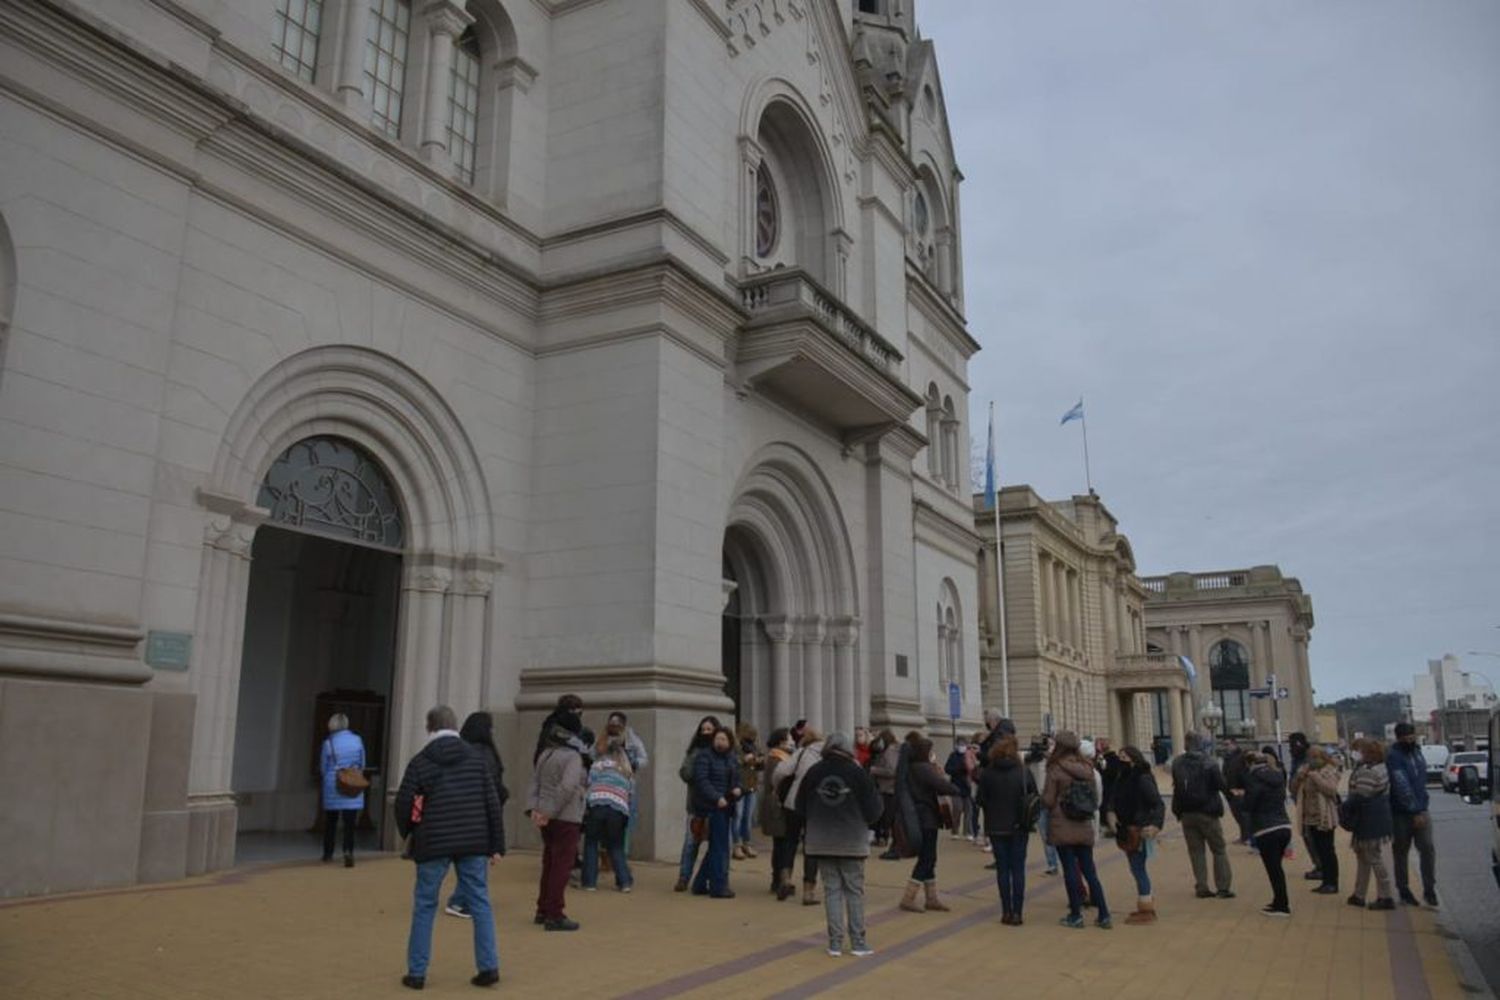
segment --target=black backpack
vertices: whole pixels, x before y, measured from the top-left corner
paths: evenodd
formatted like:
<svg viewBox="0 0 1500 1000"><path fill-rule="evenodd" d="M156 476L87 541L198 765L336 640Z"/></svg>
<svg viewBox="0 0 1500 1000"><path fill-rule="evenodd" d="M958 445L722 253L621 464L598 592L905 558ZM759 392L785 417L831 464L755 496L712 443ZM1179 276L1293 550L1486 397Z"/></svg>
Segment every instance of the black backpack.
<svg viewBox="0 0 1500 1000"><path fill-rule="evenodd" d="M1200 758L1185 757L1179 761L1182 780L1180 784L1175 784L1173 789L1174 803L1178 811L1185 813L1204 812L1211 805L1212 797L1209 786L1206 762Z"/></svg>
<svg viewBox="0 0 1500 1000"><path fill-rule="evenodd" d="M1066 818L1077 821L1091 820L1098 811L1098 801L1093 781L1089 779L1074 779L1064 791L1060 798L1061 810Z"/></svg>

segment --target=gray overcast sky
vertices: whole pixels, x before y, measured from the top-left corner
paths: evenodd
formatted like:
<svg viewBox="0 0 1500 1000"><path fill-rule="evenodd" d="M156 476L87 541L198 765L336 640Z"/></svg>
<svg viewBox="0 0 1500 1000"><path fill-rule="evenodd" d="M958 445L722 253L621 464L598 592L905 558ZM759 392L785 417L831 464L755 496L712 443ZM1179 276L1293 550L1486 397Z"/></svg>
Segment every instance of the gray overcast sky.
<svg viewBox="0 0 1500 1000"><path fill-rule="evenodd" d="M1142 574L1278 563L1312 594L1317 621L1310 653L1319 700L1409 685L1430 655L1500 648L1500 396L1500 3L1493 0L1079 0L923 0L917 20L936 45L960 164L967 312L972 332L986 347L971 366L973 434L982 447L988 401L995 400L1001 478L1058 498L1084 489L1078 424L1057 424L1081 393L1086 399L1095 486L1134 543ZM1500 658L1466 658L1466 665L1500 680Z"/></svg>

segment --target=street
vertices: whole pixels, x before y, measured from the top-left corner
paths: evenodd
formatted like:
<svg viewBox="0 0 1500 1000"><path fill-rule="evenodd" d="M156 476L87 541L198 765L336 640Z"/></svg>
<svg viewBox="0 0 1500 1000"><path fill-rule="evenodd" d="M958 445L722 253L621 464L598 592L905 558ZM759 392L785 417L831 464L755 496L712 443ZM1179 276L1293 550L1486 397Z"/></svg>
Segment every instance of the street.
<svg viewBox="0 0 1500 1000"><path fill-rule="evenodd" d="M1445 793L1434 786L1431 793L1431 806L1438 857L1438 886L1446 924L1463 937L1492 990L1500 992L1500 905L1500 891L1491 872L1491 835L1489 829L1491 811L1488 804L1468 805L1456 794ZM1420 887L1416 855L1414 850L1410 862L1413 885Z"/></svg>

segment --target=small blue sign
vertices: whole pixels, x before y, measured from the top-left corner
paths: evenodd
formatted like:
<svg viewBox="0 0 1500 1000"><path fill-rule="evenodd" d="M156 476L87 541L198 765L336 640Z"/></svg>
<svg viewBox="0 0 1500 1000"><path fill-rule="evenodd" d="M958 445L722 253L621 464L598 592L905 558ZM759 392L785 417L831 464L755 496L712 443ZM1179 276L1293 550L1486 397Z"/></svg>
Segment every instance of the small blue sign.
<svg viewBox="0 0 1500 1000"><path fill-rule="evenodd" d="M950 720L957 720L962 714L960 686L955 682L950 682L948 686L948 696Z"/></svg>
<svg viewBox="0 0 1500 1000"><path fill-rule="evenodd" d="M159 670L183 671L189 669L191 657L191 634L176 632L152 630L148 632L144 658L147 665Z"/></svg>

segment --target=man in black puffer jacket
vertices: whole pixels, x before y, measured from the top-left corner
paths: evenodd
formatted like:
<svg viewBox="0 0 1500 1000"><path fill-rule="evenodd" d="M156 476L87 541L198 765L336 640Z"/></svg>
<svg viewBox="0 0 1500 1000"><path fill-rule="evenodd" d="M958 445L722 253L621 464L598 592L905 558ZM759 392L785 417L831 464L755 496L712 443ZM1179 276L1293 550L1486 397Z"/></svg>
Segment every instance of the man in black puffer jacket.
<svg viewBox="0 0 1500 1000"><path fill-rule="evenodd" d="M427 712L428 743L408 764L395 800L395 817L400 834L410 837L409 854L416 863L416 887L408 949L408 972L401 982L409 988L423 989L430 956L431 939L440 888L450 863L456 868L460 889L473 921L475 957L478 973L470 982L484 987L498 982L498 962L493 915L488 894L486 858L497 858L504 851L501 807L489 764L476 748L459 737L455 712L447 706L438 706Z"/></svg>

